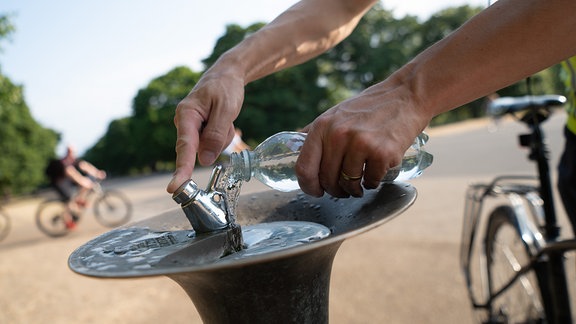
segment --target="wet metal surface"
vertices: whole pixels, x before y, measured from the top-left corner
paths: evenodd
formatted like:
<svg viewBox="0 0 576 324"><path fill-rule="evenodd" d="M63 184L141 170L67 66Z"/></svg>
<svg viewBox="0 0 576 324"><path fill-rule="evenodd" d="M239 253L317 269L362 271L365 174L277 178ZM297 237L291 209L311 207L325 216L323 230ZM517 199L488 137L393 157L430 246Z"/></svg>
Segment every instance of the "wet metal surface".
<svg viewBox="0 0 576 324"><path fill-rule="evenodd" d="M332 235L322 240L279 251L243 259L220 260L215 262L222 255L222 251L228 238L226 231L213 234L203 234L193 237L194 233L188 221L179 207L154 217L107 233L87 243L78 249L70 256L69 265L76 272L89 276L114 278L164 275L183 272L200 271L229 267L238 267L290 256L338 242L371 229L380 225L399 214L411 205L416 197L416 190L408 184L397 184L383 184L379 190L367 191L363 198L338 199L327 196L316 198L310 197L300 192L283 193L274 191L268 191L241 197L238 207L238 223L243 226L255 224L283 221L301 221L317 223L325 226L330 229ZM198 258L197 262L187 262L179 264L171 262L165 262L166 258L186 248L190 250L191 243L198 244L195 254L189 251L184 254ZM96 254L107 255L110 259L102 258L102 267L87 266L88 262L93 262ZM113 267L106 264L105 260L119 259L127 254L131 254ZM141 267L134 267L139 260L147 260Z"/></svg>
<svg viewBox="0 0 576 324"><path fill-rule="evenodd" d="M244 229L255 228L261 225L280 224L288 228L287 232L296 232L304 227L304 233L312 230L312 236L302 236L303 243L285 246L267 253L255 254L240 258L223 257L229 236L227 231L196 235L180 208L105 234L79 248L70 256L69 265L76 272L89 276L109 278L122 278L166 275L180 285L192 300L204 323L273 323L279 321L285 323L328 323L330 277L334 258L342 242L347 238L377 227L407 209L416 199L416 190L411 185L400 183L395 184L383 184L379 190L369 191L362 198L336 199L330 197L312 198L299 192L285 193L268 191L241 198L237 210L238 222ZM327 236L314 234L324 232Z"/></svg>

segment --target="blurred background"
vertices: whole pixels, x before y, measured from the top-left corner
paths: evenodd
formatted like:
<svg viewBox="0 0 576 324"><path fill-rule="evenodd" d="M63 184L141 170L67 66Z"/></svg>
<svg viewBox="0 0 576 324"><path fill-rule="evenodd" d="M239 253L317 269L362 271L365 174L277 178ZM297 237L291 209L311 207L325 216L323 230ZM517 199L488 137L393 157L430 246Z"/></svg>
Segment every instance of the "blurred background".
<svg viewBox="0 0 576 324"><path fill-rule="evenodd" d="M272 19L295 1L251 1L242 5L232 1L217 4L172 0L160 5L153 1L95 2L57 1L48 5L30 1L6 0L0 8L0 105L0 194L5 196L28 194L45 184L43 169L50 158L64 153L65 146L73 145L83 158L104 169L112 176L140 175L172 170L175 158L174 147L176 133L173 125L174 107L192 88L203 72L225 51ZM245 106L235 124L243 133L244 141L253 146L277 131L300 129L334 104L383 79L428 46L444 37L485 6L484 0L456 1L385 1L373 8L364 18L351 36L331 51L305 64L273 75L247 86ZM484 116L482 99L434 118L432 126ZM533 77L533 93L561 93L563 89L558 79L558 68L554 67ZM500 95L525 95L524 82L499 91Z"/></svg>
<svg viewBox="0 0 576 324"><path fill-rule="evenodd" d="M43 3L30 0L3 0L0 8L0 204L13 220L12 232L0 245L0 323L153 323L201 323L197 314L182 290L167 278L111 281L86 278L74 274L66 267L68 254L94 236L107 231L87 216L76 232L62 239L47 238L34 227L34 211L46 194L45 166L50 159L63 154L65 146L73 144L83 158L108 172L106 186L124 191L135 205L135 221L176 207L164 190L174 166L176 133L173 124L174 108L221 54L293 4L294 0L203 1L82 1L62 0ZM434 165L420 178L413 181L420 194L416 204L395 221L344 244L335 260L331 288L331 323L468 323L473 319L457 260L464 192L468 183L504 172L533 172L533 166L526 161L525 152L517 149L515 136L523 127L507 120L497 134L490 133L484 110L486 99L481 99L436 117L427 131L432 135L428 150L435 155ZM253 146L275 132L301 128L336 103L387 77L425 48L449 34L486 6L486 1L414 1L382 1L367 14L350 37L329 52L305 64L274 74L247 86L244 108L234 124L242 130L244 141ZM556 65L532 77L532 93L565 93ZM556 165L561 150L564 115L560 109L545 129L551 136L552 167ZM524 81L497 92L502 96L527 94ZM210 170L198 168L195 180L204 185ZM266 189L255 182L244 187L243 194Z"/></svg>

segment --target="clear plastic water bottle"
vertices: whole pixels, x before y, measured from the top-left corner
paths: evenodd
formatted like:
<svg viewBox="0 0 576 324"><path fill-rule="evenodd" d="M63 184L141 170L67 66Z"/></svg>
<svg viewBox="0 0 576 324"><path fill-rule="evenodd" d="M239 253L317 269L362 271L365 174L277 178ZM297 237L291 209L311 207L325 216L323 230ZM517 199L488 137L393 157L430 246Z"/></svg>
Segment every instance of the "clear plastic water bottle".
<svg viewBox="0 0 576 324"><path fill-rule="evenodd" d="M270 137L257 146L253 151L245 150L231 155L229 169L226 173L231 181L248 181L254 177L271 188L285 192L300 189L295 172L295 165L302 146L306 138L306 134L298 132L280 132ZM421 133L406 152L400 165L389 170L382 181L404 181L418 177L424 169L431 165L433 156L421 148L428 140L428 134Z"/></svg>

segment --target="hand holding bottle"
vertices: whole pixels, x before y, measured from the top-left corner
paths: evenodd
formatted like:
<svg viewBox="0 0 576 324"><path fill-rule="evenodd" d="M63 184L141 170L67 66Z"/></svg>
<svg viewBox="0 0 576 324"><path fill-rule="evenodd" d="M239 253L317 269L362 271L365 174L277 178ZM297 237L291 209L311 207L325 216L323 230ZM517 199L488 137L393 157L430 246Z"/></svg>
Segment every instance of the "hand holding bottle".
<svg viewBox="0 0 576 324"><path fill-rule="evenodd" d="M232 188L237 187L239 183L250 181L252 177L276 190L287 192L300 189L295 171L297 160L307 136L305 133L293 132L281 132L271 136L256 147L253 151L245 150L231 155L230 163L226 168L224 175L226 185ZM427 134L421 133L413 142L410 147L405 153L401 163L393 168L389 169L381 181L409 180L419 176L425 168L431 165L433 159L432 155L425 151L423 147L429 139ZM356 178L346 179L346 181L360 181L362 176Z"/></svg>
<svg viewBox="0 0 576 324"><path fill-rule="evenodd" d="M400 164L404 153L411 146L413 141L424 129L433 115L421 109L412 90L403 85L401 78L394 75L388 79L337 105L325 112L304 129L308 134L297 163L296 170L301 189L307 194L319 197L325 192L335 197L361 196L364 188L371 189L378 187L388 170Z"/></svg>
<svg viewBox="0 0 576 324"><path fill-rule="evenodd" d="M229 72L218 71L216 67L206 72L187 97L182 100L177 107L174 121L177 129L176 157L176 169L172 179L167 187L167 192L172 193L183 183L191 177L198 153L198 160L201 165L207 166L213 164L221 152L234 137L234 129L233 120L238 116L244 97L244 82L236 75Z"/></svg>

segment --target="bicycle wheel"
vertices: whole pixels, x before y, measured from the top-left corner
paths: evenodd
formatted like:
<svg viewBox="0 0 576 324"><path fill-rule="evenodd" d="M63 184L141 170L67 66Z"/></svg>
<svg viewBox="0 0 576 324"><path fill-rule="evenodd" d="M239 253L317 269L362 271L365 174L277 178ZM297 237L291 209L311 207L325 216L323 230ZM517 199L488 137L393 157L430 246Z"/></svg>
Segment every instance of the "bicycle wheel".
<svg viewBox="0 0 576 324"><path fill-rule="evenodd" d="M38 228L45 234L52 237L58 237L66 235L69 231L65 223L64 216L63 216L66 211L66 204L57 199L50 199L52 200L47 200L41 203L38 208L36 214L36 223Z"/></svg>
<svg viewBox="0 0 576 324"><path fill-rule="evenodd" d="M508 206L500 206L493 211L489 218L485 243L486 263L490 296L494 296L495 293L508 284L521 267L529 263L531 255L529 247L522 237L514 210ZM521 276L516 280L499 296L494 299L489 308L489 323L545 323L545 313L537 276L533 268Z"/></svg>
<svg viewBox="0 0 576 324"><path fill-rule="evenodd" d="M10 218L4 213L2 209L0 209L0 241L4 239L8 234L10 230L11 224Z"/></svg>
<svg viewBox="0 0 576 324"><path fill-rule="evenodd" d="M94 213L98 222L104 226L110 227L114 227L127 223L131 217L132 211L132 206L129 200L122 193L115 191L104 191L102 195L95 200L94 205Z"/></svg>

